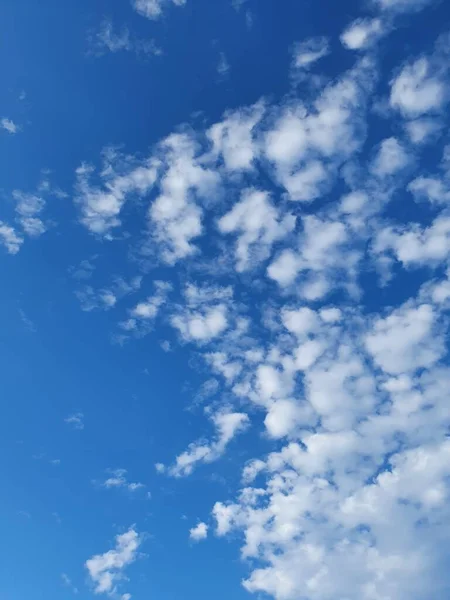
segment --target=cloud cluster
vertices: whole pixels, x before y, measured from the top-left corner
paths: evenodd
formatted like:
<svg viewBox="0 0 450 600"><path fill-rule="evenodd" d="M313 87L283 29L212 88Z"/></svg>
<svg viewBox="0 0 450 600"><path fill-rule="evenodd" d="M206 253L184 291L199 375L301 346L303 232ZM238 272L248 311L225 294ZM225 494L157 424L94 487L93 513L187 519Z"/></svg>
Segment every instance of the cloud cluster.
<svg viewBox="0 0 450 600"><path fill-rule="evenodd" d="M420 600L448 596L450 461L448 393L450 386L448 342L450 298L450 148L444 137L449 86L448 37L439 38L429 52L405 57L390 73L381 72L376 54L379 42L394 30L399 16L427 7L427 0L373 0L373 13L351 22L339 37L353 65L329 81L312 71L332 50L332 41L319 36L294 45L292 70L300 74L305 87L279 99L264 100L226 112L218 121L200 127L182 126L155 145L143 159L105 150L100 169L84 164L76 172L76 204L81 225L97 238L111 240L137 230L134 218L139 214L139 231L131 241L134 264L158 265L153 289L126 307L118 324L122 338L148 334L160 318L175 339L163 347L193 347L206 379L197 396L212 433L199 436L165 464L156 463L158 473L174 478L189 477L197 468L212 464L247 437L251 422L268 451L258 454L258 444L248 445L241 469L241 488L227 492L213 504L211 516L190 529L189 539L200 542L211 534L238 539L249 570L243 586L254 594L267 594L278 600ZM116 548L85 562L96 593L117 594L124 569L136 559L141 537L133 528L116 538ZM114 278L113 283L84 286L77 291L83 310L114 309L120 299L141 289L141 278ZM43 204L39 194L15 193L16 221L26 235L41 234ZM134 0L134 8L149 19L159 18L171 0ZM24 239L12 226L0 221L0 242L14 255ZM102 484L108 488L139 489L143 484L128 482L126 469L117 469ZM105 43L113 49L129 49L129 37L106 30ZM82 412L65 419L77 430L85 427ZM93 276L90 262L77 270L79 280Z"/></svg>

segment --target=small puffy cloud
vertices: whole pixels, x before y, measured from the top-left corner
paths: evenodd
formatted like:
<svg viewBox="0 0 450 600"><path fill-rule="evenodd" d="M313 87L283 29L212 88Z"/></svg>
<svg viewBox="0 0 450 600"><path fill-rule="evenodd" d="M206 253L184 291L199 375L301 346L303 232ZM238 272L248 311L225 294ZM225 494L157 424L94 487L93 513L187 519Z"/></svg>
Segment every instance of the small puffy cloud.
<svg viewBox="0 0 450 600"><path fill-rule="evenodd" d="M171 4L177 6L182 6L186 4L186 0L132 0L135 10L140 14L145 17L149 19L155 20L160 18L163 14L164 9L168 8Z"/></svg>
<svg viewBox="0 0 450 600"><path fill-rule="evenodd" d="M142 542L141 536L132 528L127 532L116 536L116 543L115 548L100 555L96 555L86 561L85 565L94 586L94 590L96 594L106 593L107 594L117 594L117 583L124 578L123 571L137 559L138 548Z"/></svg>
<svg viewBox="0 0 450 600"><path fill-rule="evenodd" d="M359 19L350 24L350 25L343 33L340 38L343 45L350 50L358 50L365 49L372 45L384 32L382 22L378 17L373 19Z"/></svg>
<svg viewBox="0 0 450 600"><path fill-rule="evenodd" d="M138 303L131 311L131 316L136 319L149 320L155 319L160 309L167 300L167 295L170 291L172 286L165 282L157 281L155 282L156 292L154 295L149 297L146 301Z"/></svg>
<svg viewBox="0 0 450 600"><path fill-rule="evenodd" d="M338 270L347 271L351 278L354 267L354 263L358 261L358 255L349 255L344 252L345 246L348 241L348 233L344 224L339 221L324 220L308 214L303 220L303 232L299 235L298 252L294 253L291 249L284 250L272 263L267 270L268 277L276 281L282 288L293 284L300 272L306 272L309 276L305 281L300 291L301 295L310 300L316 300L325 296L328 292Z"/></svg>
<svg viewBox="0 0 450 600"><path fill-rule="evenodd" d="M208 534L208 525L203 522L199 522L198 525L190 529L189 534L191 540L195 542L197 542L206 539Z"/></svg>
<svg viewBox="0 0 450 600"><path fill-rule="evenodd" d="M10 119L6 118L2 118L0 121L0 128L6 131L10 134L15 134L19 131L19 127Z"/></svg>
<svg viewBox="0 0 450 600"><path fill-rule="evenodd" d="M195 254L198 250L192 241L201 235L203 231L203 210L196 200L214 197L220 185L221 179L219 174L214 170L204 166L198 156L198 146L194 138L185 133L181 134L173 134L164 140L160 147L165 171L160 182L160 194L153 202L149 210L149 227L152 239L158 244L162 259L169 264L174 264L178 261Z"/></svg>
<svg viewBox="0 0 450 600"><path fill-rule="evenodd" d="M228 326L227 311L227 306L220 304L203 310L193 311L187 311L181 314L176 315L171 318L171 325L178 330L182 338L186 341L203 342L207 342L218 336L226 330Z"/></svg>
<svg viewBox="0 0 450 600"><path fill-rule="evenodd" d="M264 422L267 431L270 437L275 439L279 439L284 437L295 431L298 426L304 421L305 414L300 405L297 401L281 399L273 403L270 407Z"/></svg>
<svg viewBox="0 0 450 600"><path fill-rule="evenodd" d="M184 292L186 303L185 307L180 305L170 319L170 323L179 333L184 342L195 342L201 344L208 342L222 334L229 326L231 314L232 288L226 288L198 287L194 285L188 285Z"/></svg>
<svg viewBox="0 0 450 600"><path fill-rule="evenodd" d="M18 220L24 231L28 235L32 237L37 237L46 232L46 225L38 215L42 212L45 206L45 201L41 196L25 193L19 190L13 190L13 198L16 203L16 212L18 215Z"/></svg>
<svg viewBox="0 0 450 600"><path fill-rule="evenodd" d="M6 249L9 254L16 254L19 252L20 248L24 241L22 237L16 232L14 228L0 221L0 242Z"/></svg>
<svg viewBox="0 0 450 600"><path fill-rule="evenodd" d="M398 109L405 116L411 118L418 117L427 113L440 109L444 101L445 95L445 87L443 82L437 75L433 75L428 58L421 58L414 62L404 67L400 73L392 80L391 85L390 103L392 107Z"/></svg>
<svg viewBox="0 0 450 600"><path fill-rule="evenodd" d="M273 244L282 239L294 229L296 220L290 213L281 218L279 211L270 201L268 193L253 189L244 192L240 201L225 215L218 222L219 230L223 233L238 233L235 252L237 269L241 273L269 257Z"/></svg>
<svg viewBox="0 0 450 600"><path fill-rule="evenodd" d="M80 412L79 412L68 416L65 420L65 422L73 427L74 429L79 430L83 430L84 428L84 414Z"/></svg>
<svg viewBox="0 0 450 600"><path fill-rule="evenodd" d="M282 287L288 286L294 282L299 272L299 261L297 255L290 250L284 250L267 269L267 273L270 279L274 280Z"/></svg>
<svg viewBox="0 0 450 600"><path fill-rule="evenodd" d="M432 306L427 304L416 306L404 306L394 311L385 318L377 319L372 330L366 337L366 347L376 363L388 374L398 374L415 370L419 368L429 368L440 358L443 352L443 344L436 328L436 315Z"/></svg>
<svg viewBox="0 0 450 600"><path fill-rule="evenodd" d="M375 253L382 256L389 251L393 252L396 258L406 266L423 265L434 266L447 259L450 252L450 218L444 215L440 215L427 227L423 228L414 224L398 229L389 227L379 232L374 244ZM437 188L428 184L428 192L434 194L440 192Z"/></svg>
<svg viewBox="0 0 450 600"><path fill-rule="evenodd" d="M207 137L211 140L213 147L212 153L215 158L222 158L226 169L230 171L243 171L251 169L260 152L258 143L255 138L256 129L262 118L264 113L264 106L261 102L250 107L232 112L226 114L223 120L213 125L207 132Z"/></svg>
<svg viewBox="0 0 450 600"><path fill-rule="evenodd" d="M447 204L450 200L450 185L446 182L439 178L419 176L408 184L408 189L417 199L425 199L434 204Z"/></svg>
<svg viewBox="0 0 450 600"><path fill-rule="evenodd" d="M308 69L317 61L329 53L329 44L327 38L323 37L314 37L305 40L296 44L295 44L293 52L293 67L296 69Z"/></svg>
<svg viewBox="0 0 450 600"><path fill-rule="evenodd" d="M437 120L426 118L419 118L406 123L405 124L405 128L411 142L415 144L419 144L426 143L431 140L434 139L441 129L441 123Z"/></svg>
<svg viewBox="0 0 450 600"><path fill-rule="evenodd" d="M410 164L410 159L408 154L404 148L396 138L392 137L382 141L377 154L372 164L371 169L376 176L381 178L395 174Z"/></svg>

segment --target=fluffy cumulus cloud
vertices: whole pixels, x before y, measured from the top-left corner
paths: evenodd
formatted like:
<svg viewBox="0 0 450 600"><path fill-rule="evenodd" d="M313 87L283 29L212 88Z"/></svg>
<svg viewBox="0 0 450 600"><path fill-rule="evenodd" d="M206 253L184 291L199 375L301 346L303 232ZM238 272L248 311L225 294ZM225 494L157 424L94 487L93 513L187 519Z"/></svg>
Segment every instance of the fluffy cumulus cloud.
<svg viewBox="0 0 450 600"><path fill-rule="evenodd" d="M189 534L191 540L195 542L197 542L206 539L208 534L208 525L202 522L201 521L198 525L190 529Z"/></svg>
<svg viewBox="0 0 450 600"><path fill-rule="evenodd" d="M85 566L94 587L95 594L105 594L114 595L118 593L118 583L124 578L124 570L138 558L138 549L142 541L141 536L131 527L127 532L116 536L116 543L114 548L102 554L94 556L86 561ZM127 594L124 595L128 598L132 597Z"/></svg>
<svg viewBox="0 0 450 600"><path fill-rule="evenodd" d="M232 291L231 287L221 288L213 288L207 287L199 288L191 284L186 287L184 294L186 305L180 305L170 319L171 324L178 332L183 341L202 344L210 341L225 332L232 317Z"/></svg>
<svg viewBox="0 0 450 600"><path fill-rule="evenodd" d="M448 70L448 35L444 35L437 40L435 50L428 55L420 57L412 61L407 62L391 81L390 103L393 108L399 110L404 117L412 119L426 115L438 113L448 100L448 82L447 78Z"/></svg>

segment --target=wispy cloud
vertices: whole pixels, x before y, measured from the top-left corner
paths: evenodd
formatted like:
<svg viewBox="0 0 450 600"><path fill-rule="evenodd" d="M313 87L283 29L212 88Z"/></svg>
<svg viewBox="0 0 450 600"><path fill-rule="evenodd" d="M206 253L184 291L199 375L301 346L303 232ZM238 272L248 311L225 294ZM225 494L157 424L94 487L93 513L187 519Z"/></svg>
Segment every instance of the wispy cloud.
<svg viewBox="0 0 450 600"><path fill-rule="evenodd" d="M106 593L107 594L117 594L117 585L123 578L123 571L138 558L138 549L142 542L142 538L135 529L131 528L127 532L116 536L116 543L114 548L102 554L94 556L86 561L85 565L94 586L94 590L96 594Z"/></svg>
<svg viewBox="0 0 450 600"><path fill-rule="evenodd" d="M134 36L126 26L119 29L114 28L112 21L104 19L98 31L89 33L88 40L90 48L90 52L95 55L101 56L108 52L115 53L124 51L128 52L132 52L139 56L161 55L161 51L152 40L141 39Z"/></svg>
<svg viewBox="0 0 450 600"><path fill-rule="evenodd" d="M84 428L84 414L80 412L67 416L69 417L65 418L65 422L73 427L74 429L79 430L83 430Z"/></svg>
<svg viewBox="0 0 450 600"><path fill-rule="evenodd" d="M186 4L186 0L133 0L133 5L136 11L143 16L155 20L161 18L163 14L163 12L171 6L183 6Z"/></svg>

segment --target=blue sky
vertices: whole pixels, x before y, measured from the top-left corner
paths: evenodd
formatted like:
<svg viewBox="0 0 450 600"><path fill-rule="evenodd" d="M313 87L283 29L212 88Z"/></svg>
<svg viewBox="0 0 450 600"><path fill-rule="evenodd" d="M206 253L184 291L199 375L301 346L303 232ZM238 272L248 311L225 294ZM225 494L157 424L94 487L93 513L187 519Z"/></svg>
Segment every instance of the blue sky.
<svg viewBox="0 0 450 600"><path fill-rule="evenodd" d="M1 211L0 216L0 330L2 418L0 422L3 566L0 587L1 600L136 599L273 598L277 600L437 600L449 597L450 368L448 350L450 274L449 6L437 0L304 1L286 0L76 0L40 2L4 0L0 12L2 79L0 90Z"/></svg>

